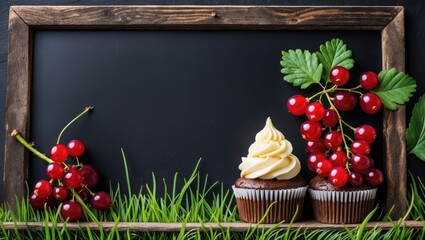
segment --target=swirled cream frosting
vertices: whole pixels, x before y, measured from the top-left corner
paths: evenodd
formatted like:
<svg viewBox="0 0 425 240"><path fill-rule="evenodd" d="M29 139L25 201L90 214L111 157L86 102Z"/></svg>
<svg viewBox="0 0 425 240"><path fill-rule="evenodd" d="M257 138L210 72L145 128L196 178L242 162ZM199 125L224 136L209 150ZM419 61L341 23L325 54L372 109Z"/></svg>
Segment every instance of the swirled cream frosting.
<svg viewBox="0 0 425 240"><path fill-rule="evenodd" d="M249 148L247 157L242 157L242 162L239 166L241 173L241 177L252 179L271 179L286 180L295 177L300 171L301 167L299 159L294 155L292 153L293 148L291 143L287 140L283 134L274 127L270 118L268 118L265 126L261 131L256 134L255 141Z"/></svg>

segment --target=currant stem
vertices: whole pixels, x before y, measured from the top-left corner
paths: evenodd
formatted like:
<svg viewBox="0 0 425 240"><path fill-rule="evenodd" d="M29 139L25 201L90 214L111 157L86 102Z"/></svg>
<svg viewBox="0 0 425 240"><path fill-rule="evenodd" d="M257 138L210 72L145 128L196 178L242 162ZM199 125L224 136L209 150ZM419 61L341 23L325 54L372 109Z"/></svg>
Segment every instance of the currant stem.
<svg viewBox="0 0 425 240"><path fill-rule="evenodd" d="M61 143L60 142L61 137L62 135L69 126L73 123L79 118L86 113L95 108L92 106L88 106L86 107L85 108L83 112L82 112L67 124L61 131L59 135L57 140L57 144Z"/></svg>
<svg viewBox="0 0 425 240"><path fill-rule="evenodd" d="M50 163L54 162L53 160L49 158L45 155L40 152L36 149L22 137L18 130L16 130L16 129L12 131L11 136L13 137L22 144L22 145L33 153L40 158L48 163Z"/></svg>

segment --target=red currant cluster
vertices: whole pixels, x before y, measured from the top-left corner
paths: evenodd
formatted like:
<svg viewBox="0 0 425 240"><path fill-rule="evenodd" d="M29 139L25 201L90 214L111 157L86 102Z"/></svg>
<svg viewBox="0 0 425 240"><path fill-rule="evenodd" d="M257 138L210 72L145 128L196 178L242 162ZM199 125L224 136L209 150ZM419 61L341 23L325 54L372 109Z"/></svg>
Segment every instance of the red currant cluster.
<svg viewBox="0 0 425 240"><path fill-rule="evenodd" d="M110 195L104 191L92 192L99 180L99 174L95 167L89 164L83 164L78 160L83 154L85 150L84 142L77 140L72 140L66 145L59 143L60 136L69 125L83 114L93 108L89 107L81 114L74 119L64 128L59 136L58 141L50 150L50 157L45 156L30 146L29 149L44 160L49 163L46 169L47 177L51 180L41 180L36 183L30 196L29 201L32 207L36 209L43 209L45 206L50 207L55 207L58 203L62 203L60 213L64 220L72 221L76 221L82 218L83 214L83 206L75 199L77 194L83 201L90 202L92 207L99 210L106 210L110 208L112 204ZM75 158L75 164L66 164L69 156ZM13 135L22 143L23 139L17 132ZM25 142L23 145L26 146Z"/></svg>
<svg viewBox="0 0 425 240"><path fill-rule="evenodd" d="M357 94L360 98L360 106L363 111L369 114L375 114L380 110L382 103L378 95L369 91L365 93L359 91L360 89L369 90L376 88L379 83L377 74L371 71L363 73L360 78L358 86L353 88L340 88L348 82L350 76L349 71L345 68L341 66L336 66L330 70L330 79L334 86L328 87L324 86L322 91L315 94L309 98L301 95L296 95L289 98L287 102L287 107L290 113L296 116L300 116L305 115L309 119L301 124L300 131L303 138L307 141L306 150L310 153L307 164L309 169L322 177L327 177L330 183L336 187L341 187L349 183L353 186L360 186L364 184L364 178L369 186L379 186L383 181L383 174L379 169L375 168L375 164L373 158L369 154L371 150L370 144L374 142L377 135L374 127L367 125L362 125L356 128L353 127L343 120L340 113L352 110L357 106ZM353 137L351 137L343 131L347 128L353 132ZM322 102L322 98L326 98L329 106L327 109ZM318 96L318 101L312 102L310 101Z"/></svg>

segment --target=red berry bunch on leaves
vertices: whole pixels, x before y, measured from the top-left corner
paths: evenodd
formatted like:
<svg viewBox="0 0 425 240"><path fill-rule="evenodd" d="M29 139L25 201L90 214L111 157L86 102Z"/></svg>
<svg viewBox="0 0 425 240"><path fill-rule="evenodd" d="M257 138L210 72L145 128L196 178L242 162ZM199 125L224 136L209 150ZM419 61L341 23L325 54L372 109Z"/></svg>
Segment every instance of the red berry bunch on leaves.
<svg viewBox="0 0 425 240"><path fill-rule="evenodd" d="M377 113L380 109L382 104L380 98L375 94L371 92L364 93L360 91L360 87L367 91L377 87L379 83L377 75L373 72L366 72L360 78L360 83L357 87L351 88L342 88L349 80L350 74L348 69L342 66L337 66L332 68L329 74L330 84L329 88L323 87L323 90L315 94L310 98L300 95L291 96L287 101L287 107L289 112L296 116L306 115L307 120L301 124L300 131L301 135L307 142L306 149L310 154L307 164L310 170L322 177L327 177L330 183L336 187L341 187L349 183L354 186L359 186L366 183L372 186L379 186L383 181L383 175L381 171L375 168L369 155L371 151L370 144L374 142L377 135L376 130L371 126L366 124L354 128L342 119L342 112L353 110L356 106L359 97L361 107L366 113L371 114ZM315 101L311 101L315 98L319 99ZM348 130L352 132L345 132Z"/></svg>
<svg viewBox="0 0 425 240"><path fill-rule="evenodd" d="M69 221L77 221L81 219L83 215L83 208L82 204L89 201L92 207L99 210L106 210L110 208L112 204L111 197L105 191L93 192L99 181L99 174L95 167L89 164L84 164L78 159L83 155L85 148L84 143L80 140L71 140L65 145L60 143L61 136L66 129L70 125L81 116L93 109L93 107L87 107L84 111L75 118L63 129L59 135L57 143L51 146L49 158L38 151L26 142L16 130L11 134L19 141L30 150L48 163L46 170L46 174L49 180L41 180L36 183L29 197L29 201L32 207L36 209L42 209L45 207L53 207L60 203L60 213L63 219ZM74 164L68 164L68 158L75 158Z"/></svg>
<svg viewBox="0 0 425 240"><path fill-rule="evenodd" d="M307 161L308 168L320 176L328 178L329 182L338 188L348 184L359 186L366 184L378 187L383 181L383 173L374 166L374 161L370 154L372 150L371 146L377 135L375 128L366 123L359 126L353 127L343 118L343 114L354 109L358 106L367 114L377 114L383 106L389 110L396 110L398 105L406 103L416 89L416 81L408 75L395 69L383 70L377 74L372 71L364 72L359 78L357 87L347 87L351 77L349 70L354 66L354 61L351 57L352 53L341 39L333 39L320 45L319 51L313 52L299 49L286 51L282 51L281 71L284 75L284 80L294 86L303 89L307 88L312 84L320 86L318 91L309 97L298 94L291 97L287 100L287 109L294 116L306 116L306 121L301 124L300 129L301 136L307 141L306 149L310 154Z"/></svg>

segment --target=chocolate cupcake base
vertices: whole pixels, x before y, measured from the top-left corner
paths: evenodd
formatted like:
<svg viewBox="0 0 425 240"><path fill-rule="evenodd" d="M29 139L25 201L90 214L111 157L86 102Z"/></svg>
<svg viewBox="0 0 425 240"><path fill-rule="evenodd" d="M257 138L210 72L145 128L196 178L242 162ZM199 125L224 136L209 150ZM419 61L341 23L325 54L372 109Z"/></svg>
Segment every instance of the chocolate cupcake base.
<svg viewBox="0 0 425 240"><path fill-rule="evenodd" d="M292 189L272 190L262 190L238 188L233 186L239 214L241 221L252 223L257 223L264 217L262 223L277 223L285 220L287 222L291 221L295 214L298 205L298 211L294 221L299 220L302 214L304 198L307 190L307 186ZM265 217L264 216L270 206L271 207L268 213Z"/></svg>
<svg viewBox="0 0 425 240"><path fill-rule="evenodd" d="M362 190L354 191L332 191L314 190L309 187L309 192L312 200L314 216L314 220L324 223L337 224L361 223L373 208L377 189Z"/></svg>

